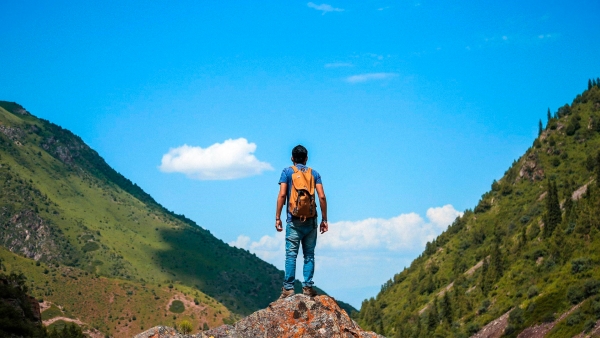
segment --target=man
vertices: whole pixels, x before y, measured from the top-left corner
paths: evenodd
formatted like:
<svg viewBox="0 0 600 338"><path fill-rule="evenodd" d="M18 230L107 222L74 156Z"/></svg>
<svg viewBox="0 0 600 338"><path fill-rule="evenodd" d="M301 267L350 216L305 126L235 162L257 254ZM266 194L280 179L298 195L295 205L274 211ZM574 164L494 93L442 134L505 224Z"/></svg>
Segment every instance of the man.
<svg viewBox="0 0 600 338"><path fill-rule="evenodd" d="M280 217L283 206L287 201L286 232L286 248L285 275L280 299L288 297L294 294L294 286L296 266L296 260L300 244L301 244L304 258L303 273L304 277L303 288L303 294L314 297L316 293L313 288L314 262L314 253L317 237L317 215L316 210L311 210L313 217L297 216L293 215L298 211L290 207L290 198L297 198L297 192L292 192L294 182L292 178L294 174L304 174L308 176L307 191L313 188L312 202L314 206L314 190L317 191L322 218L320 225L321 234L328 232L327 213L327 205L320 174L316 171L307 167L308 153L305 147L299 145L293 148L291 158L293 166L284 169L279 181L280 189L277 200L275 228L279 232L284 231Z"/></svg>

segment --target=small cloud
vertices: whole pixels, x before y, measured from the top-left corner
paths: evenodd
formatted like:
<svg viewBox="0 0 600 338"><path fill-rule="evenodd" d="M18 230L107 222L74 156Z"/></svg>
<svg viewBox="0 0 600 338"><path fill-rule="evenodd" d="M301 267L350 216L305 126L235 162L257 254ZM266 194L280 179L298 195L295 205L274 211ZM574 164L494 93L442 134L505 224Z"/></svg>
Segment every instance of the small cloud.
<svg viewBox="0 0 600 338"><path fill-rule="evenodd" d="M325 64L324 68L334 68L347 67L351 67L354 65L351 63L335 62L337 63L329 63Z"/></svg>
<svg viewBox="0 0 600 338"><path fill-rule="evenodd" d="M338 8L336 8L328 4L324 4L318 5L312 2L310 2L306 5L310 8L312 8L319 11L322 11L322 15L323 15L329 12L340 12L344 11L344 9Z"/></svg>
<svg viewBox="0 0 600 338"><path fill-rule="evenodd" d="M216 143L206 148L184 145L177 148L171 148L168 153L163 155L159 169L163 172L169 173L176 172L185 174L188 178L202 180L225 180L236 179L260 174L264 171L273 169L269 163L259 161L253 154L257 147L255 143L250 143L244 138L226 140L222 143Z"/></svg>
<svg viewBox="0 0 600 338"><path fill-rule="evenodd" d="M388 6L386 7L381 7L376 10L380 11L383 11L388 9L392 7Z"/></svg>
<svg viewBox="0 0 600 338"><path fill-rule="evenodd" d="M443 229L453 222L456 218L462 216L463 212L456 211L452 205L448 204L441 207L433 207L428 209L426 213L427 218L429 219L432 224L438 226L438 228Z"/></svg>
<svg viewBox="0 0 600 338"><path fill-rule="evenodd" d="M548 39L553 37L553 35L551 34L542 34L537 37L540 39Z"/></svg>
<svg viewBox="0 0 600 338"><path fill-rule="evenodd" d="M357 83L361 83L370 81L379 80L383 80L392 78L398 76L398 74L394 73L367 73L365 74L361 74L350 76L346 78L346 81L353 84Z"/></svg>
<svg viewBox="0 0 600 338"><path fill-rule="evenodd" d="M508 39L508 37L504 35L503 37L502 35L502 40L507 41Z"/></svg>
<svg viewBox="0 0 600 338"><path fill-rule="evenodd" d="M250 247L251 240L250 237L244 235L240 235L236 240L229 243L229 245L235 247L248 250Z"/></svg>

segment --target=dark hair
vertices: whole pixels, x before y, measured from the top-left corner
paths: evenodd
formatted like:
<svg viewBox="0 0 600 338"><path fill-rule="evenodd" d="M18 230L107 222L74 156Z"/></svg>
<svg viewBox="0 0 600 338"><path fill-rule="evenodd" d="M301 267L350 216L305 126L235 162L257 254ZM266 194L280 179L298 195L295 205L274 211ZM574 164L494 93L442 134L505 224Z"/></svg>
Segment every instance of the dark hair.
<svg viewBox="0 0 600 338"><path fill-rule="evenodd" d="M308 155L308 151L305 147L301 145L298 145L292 149L292 158L295 163L304 163L307 159Z"/></svg>

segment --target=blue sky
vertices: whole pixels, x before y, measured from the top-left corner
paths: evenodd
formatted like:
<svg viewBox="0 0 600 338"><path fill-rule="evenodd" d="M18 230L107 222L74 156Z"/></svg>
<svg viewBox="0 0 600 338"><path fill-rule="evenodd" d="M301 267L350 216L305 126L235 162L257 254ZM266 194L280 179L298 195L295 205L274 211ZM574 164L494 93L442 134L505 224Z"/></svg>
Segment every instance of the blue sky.
<svg viewBox="0 0 600 338"><path fill-rule="evenodd" d="M600 76L598 33L599 1L484 1L480 2L430 1L364 1L320 2L288 1L235 2L231 1L126 2L2 1L0 99L19 102L34 114L50 120L78 134L114 168L141 186L167 208L186 215L226 242L250 249L282 269L281 241L272 227L279 174L289 162L291 148L300 142L309 148L309 164L321 172L330 207L331 233L320 238L315 283L336 296L359 307L361 300L375 295L381 284L398 272L423 250L423 243L439 233L457 213L475 205L483 192L530 146L537 132L537 120L571 100L586 87L588 78Z"/></svg>

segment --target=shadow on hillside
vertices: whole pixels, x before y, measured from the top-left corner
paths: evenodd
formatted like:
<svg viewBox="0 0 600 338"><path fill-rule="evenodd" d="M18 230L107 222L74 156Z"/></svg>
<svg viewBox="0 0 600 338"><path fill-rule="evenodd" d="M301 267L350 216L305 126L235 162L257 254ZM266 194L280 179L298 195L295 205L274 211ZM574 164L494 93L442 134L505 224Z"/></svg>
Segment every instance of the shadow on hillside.
<svg viewBox="0 0 600 338"><path fill-rule="evenodd" d="M231 247L201 228L194 229L185 227L185 229L167 229L159 230L162 240L170 246L170 250L160 250L155 252L155 263L161 270L171 274L173 282L177 282L196 287L203 292L221 302L234 312L242 314L248 314L258 309L265 307L279 296L280 290L280 283L283 273L271 265L266 263L247 251Z"/></svg>

